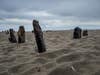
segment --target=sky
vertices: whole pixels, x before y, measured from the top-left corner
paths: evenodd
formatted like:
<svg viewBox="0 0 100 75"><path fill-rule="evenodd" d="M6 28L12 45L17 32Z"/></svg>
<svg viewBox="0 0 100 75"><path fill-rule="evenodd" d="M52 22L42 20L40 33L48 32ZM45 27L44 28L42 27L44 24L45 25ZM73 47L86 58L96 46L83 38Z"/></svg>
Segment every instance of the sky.
<svg viewBox="0 0 100 75"><path fill-rule="evenodd" d="M32 26L32 22L34 19L38 20L40 25L43 30L61 30L72 29L77 26L81 27L85 29L100 29L100 0L0 0L0 31L11 28L15 28L13 29L18 30L19 26L22 25L26 27L24 28L28 31L30 31L34 28Z"/></svg>

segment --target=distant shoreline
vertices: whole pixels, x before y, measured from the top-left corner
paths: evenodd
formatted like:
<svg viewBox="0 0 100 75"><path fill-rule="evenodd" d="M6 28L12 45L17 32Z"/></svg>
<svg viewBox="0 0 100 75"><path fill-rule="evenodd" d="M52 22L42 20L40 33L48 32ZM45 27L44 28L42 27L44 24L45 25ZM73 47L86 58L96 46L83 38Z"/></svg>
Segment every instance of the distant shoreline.
<svg viewBox="0 0 100 75"><path fill-rule="evenodd" d="M70 30L45 30L45 31L43 30L43 32L58 32L61 31L62 32L62 31L73 31L73 29L70 29ZM99 31L100 29L86 29L90 31L95 31L96 30ZM26 31L26 32L32 32L32 31ZM2 31L0 31L0 33L2 33ZM17 31L15 31L16 33ZM84 30L84 29L83 29ZM4 32L4 31L3 31Z"/></svg>

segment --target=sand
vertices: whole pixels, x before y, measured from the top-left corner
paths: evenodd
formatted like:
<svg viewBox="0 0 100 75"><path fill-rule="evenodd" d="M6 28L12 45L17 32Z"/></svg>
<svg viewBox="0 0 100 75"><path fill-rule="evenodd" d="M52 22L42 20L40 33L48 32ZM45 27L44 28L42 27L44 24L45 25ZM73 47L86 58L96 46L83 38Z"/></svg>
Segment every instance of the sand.
<svg viewBox="0 0 100 75"><path fill-rule="evenodd" d="M37 50L36 44L34 39L34 34L30 32L27 32L26 35L26 43L21 44L19 45L17 44L13 44L8 41L8 35L7 35L4 33L0 33L0 75L100 75L100 31L98 30L92 30L90 31L89 32L89 36L87 37L83 37L80 39L75 40L75 39L72 38L72 31L50 31L44 32L44 37L46 45L47 50L45 53L39 54L36 52Z"/></svg>

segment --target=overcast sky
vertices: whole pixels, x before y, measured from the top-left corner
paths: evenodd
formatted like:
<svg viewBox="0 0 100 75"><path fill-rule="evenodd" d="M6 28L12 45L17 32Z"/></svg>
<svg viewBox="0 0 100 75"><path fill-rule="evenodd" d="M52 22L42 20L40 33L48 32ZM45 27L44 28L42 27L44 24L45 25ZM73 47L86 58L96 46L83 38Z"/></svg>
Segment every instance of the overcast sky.
<svg viewBox="0 0 100 75"><path fill-rule="evenodd" d="M32 29L32 20L34 19L39 20L41 27L49 29L52 28L50 29L54 29L61 28L62 29L69 26L76 26L81 25L79 26L85 25L83 26L89 27L89 25L91 25L100 26L100 0L0 0L0 27L1 27L0 29L4 29L5 25L10 27L14 27L15 25L15 28L19 26L20 25L25 25L27 29L28 26L28 29Z"/></svg>

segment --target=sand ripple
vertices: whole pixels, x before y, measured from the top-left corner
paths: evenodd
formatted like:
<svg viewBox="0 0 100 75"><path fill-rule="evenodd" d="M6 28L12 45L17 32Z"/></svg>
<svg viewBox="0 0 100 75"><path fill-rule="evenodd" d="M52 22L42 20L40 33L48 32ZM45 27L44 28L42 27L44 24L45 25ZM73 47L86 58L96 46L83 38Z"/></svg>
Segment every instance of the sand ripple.
<svg viewBox="0 0 100 75"><path fill-rule="evenodd" d="M33 34L32 33L28 33L26 34L26 38L27 42L18 46L16 45L18 44L13 44L9 43L8 38L7 40L7 35L0 33L1 34L0 37L0 75L100 75L100 31L89 31L89 36L87 37L83 37L83 38L78 40L72 39L72 31L63 31L59 32L53 31L55 32L44 32L44 36L47 47L47 52L45 53L39 54L35 52L36 48L35 49L36 45ZM29 37L30 36L32 37Z"/></svg>

